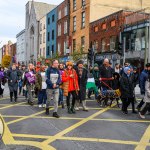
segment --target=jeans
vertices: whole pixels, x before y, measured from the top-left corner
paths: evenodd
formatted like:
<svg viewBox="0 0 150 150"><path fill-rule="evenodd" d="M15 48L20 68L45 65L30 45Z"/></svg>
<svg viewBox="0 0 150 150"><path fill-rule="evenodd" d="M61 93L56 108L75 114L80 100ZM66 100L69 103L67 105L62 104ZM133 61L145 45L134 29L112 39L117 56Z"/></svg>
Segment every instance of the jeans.
<svg viewBox="0 0 150 150"><path fill-rule="evenodd" d="M46 104L47 97L46 93L46 89L41 89L43 90L39 91L38 96L38 102L39 106L41 104Z"/></svg>
<svg viewBox="0 0 150 150"><path fill-rule="evenodd" d="M60 88L59 91L59 103L60 105L63 101L63 89Z"/></svg>
<svg viewBox="0 0 150 150"><path fill-rule="evenodd" d="M46 108L49 108L51 99L52 95L53 96L54 104L54 112L57 112L58 108L58 104L59 94L59 89L48 89L46 90L47 96Z"/></svg>
<svg viewBox="0 0 150 150"><path fill-rule="evenodd" d="M30 85L27 85L28 97L29 102L33 102L33 92L31 91L32 89Z"/></svg>

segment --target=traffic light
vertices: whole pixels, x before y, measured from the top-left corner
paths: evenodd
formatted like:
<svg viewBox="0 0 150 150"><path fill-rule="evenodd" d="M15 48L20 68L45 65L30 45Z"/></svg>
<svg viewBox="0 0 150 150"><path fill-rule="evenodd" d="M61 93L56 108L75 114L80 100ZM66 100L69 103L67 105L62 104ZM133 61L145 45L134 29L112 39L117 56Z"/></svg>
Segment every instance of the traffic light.
<svg viewBox="0 0 150 150"><path fill-rule="evenodd" d="M91 64L92 64L94 53L92 48L89 48L88 51L88 59Z"/></svg>

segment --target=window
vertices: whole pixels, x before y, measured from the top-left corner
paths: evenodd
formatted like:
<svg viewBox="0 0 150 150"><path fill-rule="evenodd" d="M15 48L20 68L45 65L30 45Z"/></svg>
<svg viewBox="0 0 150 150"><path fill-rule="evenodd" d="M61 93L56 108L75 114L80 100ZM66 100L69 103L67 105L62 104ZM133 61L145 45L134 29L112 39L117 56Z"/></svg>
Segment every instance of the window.
<svg viewBox="0 0 150 150"><path fill-rule="evenodd" d="M54 55L54 45L52 45L52 55Z"/></svg>
<svg viewBox="0 0 150 150"><path fill-rule="evenodd" d="M61 36L61 24L59 24L58 27L58 36Z"/></svg>
<svg viewBox="0 0 150 150"><path fill-rule="evenodd" d="M85 12L82 12L82 21L81 28L84 28L85 26Z"/></svg>
<svg viewBox="0 0 150 150"><path fill-rule="evenodd" d="M59 10L58 17L58 19L61 19L61 10Z"/></svg>
<svg viewBox="0 0 150 150"><path fill-rule="evenodd" d="M83 8L86 4L85 0L82 0L82 6Z"/></svg>
<svg viewBox="0 0 150 150"><path fill-rule="evenodd" d="M47 54L49 57L50 53L50 50L48 45L47 50Z"/></svg>
<svg viewBox="0 0 150 150"><path fill-rule="evenodd" d="M43 31L45 28L45 23L43 26Z"/></svg>
<svg viewBox="0 0 150 150"><path fill-rule="evenodd" d="M111 27L117 26L116 25L116 21L114 20L112 21L111 22Z"/></svg>
<svg viewBox="0 0 150 150"><path fill-rule="evenodd" d="M68 33L67 32L67 21L65 21L64 24L64 34Z"/></svg>
<svg viewBox="0 0 150 150"><path fill-rule="evenodd" d="M94 42L94 48L97 52L98 48L98 41L96 39Z"/></svg>
<svg viewBox="0 0 150 150"><path fill-rule="evenodd" d="M58 53L59 55L61 53L60 49L61 51L61 45L62 44L58 43Z"/></svg>
<svg viewBox="0 0 150 150"><path fill-rule="evenodd" d="M42 31L42 22L40 25L40 31Z"/></svg>
<svg viewBox="0 0 150 150"><path fill-rule="evenodd" d="M98 32L98 26L95 26L94 28L94 32Z"/></svg>
<svg viewBox="0 0 150 150"><path fill-rule="evenodd" d="M106 44L105 39L106 38L102 39L101 43L102 45L101 44L102 52L106 51L105 50Z"/></svg>
<svg viewBox="0 0 150 150"><path fill-rule="evenodd" d="M42 49L40 47L40 52L39 52L41 56L42 52Z"/></svg>
<svg viewBox="0 0 150 150"><path fill-rule="evenodd" d="M84 48L85 46L85 36L82 36L81 39L81 47Z"/></svg>
<svg viewBox="0 0 150 150"><path fill-rule="evenodd" d="M40 34L40 44L42 44L42 34Z"/></svg>
<svg viewBox="0 0 150 150"><path fill-rule="evenodd" d="M53 13L52 18L52 22L56 21L55 20L55 15Z"/></svg>
<svg viewBox="0 0 150 150"><path fill-rule="evenodd" d="M50 18L48 16L48 26L50 23Z"/></svg>
<svg viewBox="0 0 150 150"><path fill-rule="evenodd" d="M54 40L54 30L52 30L52 40Z"/></svg>
<svg viewBox="0 0 150 150"><path fill-rule="evenodd" d="M102 30L105 30L106 28L106 23L103 23L102 26Z"/></svg>
<svg viewBox="0 0 150 150"><path fill-rule="evenodd" d="M76 49L76 39L73 39L73 51L77 50Z"/></svg>
<svg viewBox="0 0 150 150"><path fill-rule="evenodd" d="M76 31L76 17L77 16L73 17L73 31Z"/></svg>
<svg viewBox="0 0 150 150"><path fill-rule="evenodd" d="M73 0L73 11L77 10L76 9L76 0Z"/></svg>
<svg viewBox="0 0 150 150"><path fill-rule="evenodd" d="M116 38L116 36L111 36L110 39L110 51L111 51L115 50Z"/></svg>
<svg viewBox="0 0 150 150"><path fill-rule="evenodd" d="M45 46L43 49L43 52L41 52L41 56L46 56L44 55L45 53Z"/></svg>
<svg viewBox="0 0 150 150"><path fill-rule="evenodd" d="M47 40L50 41L50 32L48 32L48 35Z"/></svg>
<svg viewBox="0 0 150 150"><path fill-rule="evenodd" d="M68 14L67 10L67 6L65 6L64 11L64 16L67 16Z"/></svg>
<svg viewBox="0 0 150 150"><path fill-rule="evenodd" d="M45 43L45 31L43 34L43 43Z"/></svg>

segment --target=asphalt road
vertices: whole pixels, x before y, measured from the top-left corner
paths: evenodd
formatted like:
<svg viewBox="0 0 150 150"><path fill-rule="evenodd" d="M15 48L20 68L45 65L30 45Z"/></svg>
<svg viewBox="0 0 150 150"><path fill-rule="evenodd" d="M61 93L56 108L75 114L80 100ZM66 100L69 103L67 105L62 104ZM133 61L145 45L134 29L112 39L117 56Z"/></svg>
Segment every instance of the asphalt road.
<svg viewBox="0 0 150 150"><path fill-rule="evenodd" d="M87 99L88 112L79 111L75 114L67 114L67 110L59 108L58 112L61 117L58 119L52 118L53 107L51 107L50 115L46 117L44 108L38 108L38 105L30 106L26 103L23 97L20 96L17 103L10 103L7 92L4 99L0 99L0 113L5 123L5 129L3 139L0 144L0 149L13 150L37 150L41 149L46 150L150 150L150 115L147 115L145 121L139 118L138 114L132 114L130 109L128 115L124 115L120 110L114 103L112 107L102 108L98 105L96 101ZM34 102L37 103L37 101Z"/></svg>

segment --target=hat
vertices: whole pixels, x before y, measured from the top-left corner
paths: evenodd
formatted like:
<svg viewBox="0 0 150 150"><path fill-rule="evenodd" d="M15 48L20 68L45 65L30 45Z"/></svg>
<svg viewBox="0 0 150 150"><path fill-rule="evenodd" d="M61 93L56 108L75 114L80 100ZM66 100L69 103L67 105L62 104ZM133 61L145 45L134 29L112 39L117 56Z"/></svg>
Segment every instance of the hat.
<svg viewBox="0 0 150 150"><path fill-rule="evenodd" d="M125 67L124 70L125 74L127 74L127 71L130 70L130 67Z"/></svg>
<svg viewBox="0 0 150 150"><path fill-rule="evenodd" d="M94 67L98 67L98 64L96 63L95 62Z"/></svg>
<svg viewBox="0 0 150 150"><path fill-rule="evenodd" d="M79 60L77 63L77 67L79 64L84 64L83 60Z"/></svg>
<svg viewBox="0 0 150 150"><path fill-rule="evenodd" d="M66 66L73 66L73 63L71 61L67 61L69 62L66 62Z"/></svg>

